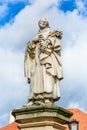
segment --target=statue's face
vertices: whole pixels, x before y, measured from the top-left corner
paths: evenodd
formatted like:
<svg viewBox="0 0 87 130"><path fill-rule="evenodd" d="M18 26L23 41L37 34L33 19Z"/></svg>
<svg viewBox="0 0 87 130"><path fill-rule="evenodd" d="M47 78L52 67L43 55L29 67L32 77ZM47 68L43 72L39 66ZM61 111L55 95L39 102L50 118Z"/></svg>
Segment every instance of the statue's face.
<svg viewBox="0 0 87 130"><path fill-rule="evenodd" d="M40 29L43 29L47 27L48 23L45 19L43 19L39 21L39 25Z"/></svg>

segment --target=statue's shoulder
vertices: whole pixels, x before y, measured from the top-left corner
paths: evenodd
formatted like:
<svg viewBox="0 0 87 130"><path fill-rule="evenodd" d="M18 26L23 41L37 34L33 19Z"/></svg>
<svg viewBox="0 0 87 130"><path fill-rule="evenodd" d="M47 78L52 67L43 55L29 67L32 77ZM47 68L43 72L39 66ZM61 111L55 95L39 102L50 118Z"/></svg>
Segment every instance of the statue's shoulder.
<svg viewBox="0 0 87 130"><path fill-rule="evenodd" d="M26 47L27 49L28 47L30 43L30 42L31 41L27 42Z"/></svg>
<svg viewBox="0 0 87 130"><path fill-rule="evenodd" d="M29 40L26 45L27 47L30 43L30 42Z"/></svg>
<svg viewBox="0 0 87 130"><path fill-rule="evenodd" d="M25 53L27 53L29 47L30 41L26 43L25 49Z"/></svg>
<svg viewBox="0 0 87 130"><path fill-rule="evenodd" d="M63 34L63 32L58 30L53 30L51 31L50 31L49 35L53 37L55 36L56 37L60 39L62 38Z"/></svg>

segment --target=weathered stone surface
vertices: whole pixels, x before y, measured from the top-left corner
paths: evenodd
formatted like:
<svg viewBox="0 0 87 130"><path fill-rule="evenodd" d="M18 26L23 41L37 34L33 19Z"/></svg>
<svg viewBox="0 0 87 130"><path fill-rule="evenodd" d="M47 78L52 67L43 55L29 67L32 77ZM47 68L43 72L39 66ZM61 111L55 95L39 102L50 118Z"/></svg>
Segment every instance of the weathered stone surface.
<svg viewBox="0 0 87 130"><path fill-rule="evenodd" d="M42 120L41 121L47 118L50 120L59 120L58 122L62 123L63 124L68 122L70 117L71 117L72 113L61 107L54 105L43 105L39 106L36 106L24 107L20 109L13 110L12 114L15 116L16 121L21 123L32 122L31 119L33 120L37 120L38 117L38 120Z"/></svg>
<svg viewBox="0 0 87 130"><path fill-rule="evenodd" d="M67 128L62 125L54 121L53 122L51 121L45 121L41 122L29 123L19 125L19 127L18 125L19 129L26 130L24 129L29 130L65 130L65 128Z"/></svg>
<svg viewBox="0 0 87 130"><path fill-rule="evenodd" d="M38 34L34 38L29 41L26 47L25 52L24 68L25 76L27 77L28 81L29 84L30 82L30 90L29 103L26 105L38 104L43 105L41 104L53 103L58 100L60 99L60 87L59 89L60 84L60 80L63 79L62 65L61 60L61 53L60 55L61 49L61 44L62 32L58 30L51 30L49 26L49 23L46 18L41 18L38 24L39 26L39 30Z"/></svg>
<svg viewBox="0 0 87 130"><path fill-rule="evenodd" d="M60 98L60 94L59 85L60 81L63 77L62 66L61 59L61 55L60 53L61 49L61 45L60 41L62 37L62 32L58 30L54 30L52 31L49 26L49 22L46 19L42 18L39 22L39 32L35 38L34 38L27 44L25 52L25 57L24 64L25 76L27 77L28 81L29 84L30 82L30 95L28 104L25 105L25 107L21 107L23 108L13 110L12 113L14 115L16 122L20 123L19 124L18 128L21 130L65 130L65 126L63 126L64 124L69 122L69 118L71 117L72 113L59 106L52 104Z"/></svg>
<svg viewBox="0 0 87 130"><path fill-rule="evenodd" d="M65 127L62 125L69 122L69 119L72 115L72 113L63 108L59 106L53 105L40 105L38 106L32 106L24 107L20 109L16 109L12 111L13 116L14 115L16 122L20 123L19 124L19 129L24 130L65 130Z"/></svg>

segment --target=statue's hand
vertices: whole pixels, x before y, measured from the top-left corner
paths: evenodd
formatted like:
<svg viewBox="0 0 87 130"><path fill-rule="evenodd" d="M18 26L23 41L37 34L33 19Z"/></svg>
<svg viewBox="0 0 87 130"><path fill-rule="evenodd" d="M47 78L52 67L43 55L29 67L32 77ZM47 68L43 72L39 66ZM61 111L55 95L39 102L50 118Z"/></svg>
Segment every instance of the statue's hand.
<svg viewBox="0 0 87 130"><path fill-rule="evenodd" d="M35 44L32 43L34 42L30 42L27 49L29 53L30 52L33 50L35 50L35 46L36 48Z"/></svg>
<svg viewBox="0 0 87 130"><path fill-rule="evenodd" d="M39 41L40 42L44 40L43 36L42 35L41 33L38 37Z"/></svg>
<svg viewBox="0 0 87 130"><path fill-rule="evenodd" d="M51 40L49 39L47 39L46 44L47 48L51 48L52 46Z"/></svg>
<svg viewBox="0 0 87 130"><path fill-rule="evenodd" d="M33 42L30 42L27 48L27 52L28 52L30 57L33 59L35 56L35 47L37 47L33 44L31 43Z"/></svg>

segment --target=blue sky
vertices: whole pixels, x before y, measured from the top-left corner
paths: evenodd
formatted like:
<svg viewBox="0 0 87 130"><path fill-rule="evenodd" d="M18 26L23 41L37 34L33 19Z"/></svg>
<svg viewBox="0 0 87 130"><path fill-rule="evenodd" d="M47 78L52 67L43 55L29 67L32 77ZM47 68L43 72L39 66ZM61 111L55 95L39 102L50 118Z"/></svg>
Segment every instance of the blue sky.
<svg viewBox="0 0 87 130"><path fill-rule="evenodd" d="M28 5L32 4L31 3L31 2L27 0L23 1L25 0L17 0L19 1L15 0L2 0L4 1L1 0L0 3L1 8L4 7L6 8L5 12L3 14L5 15L2 16L1 14L0 22L0 26L3 26L7 23L13 20L16 15L23 9ZM62 11L66 13L68 11L72 11L76 9L77 9L76 1L74 0L61 0L59 5L58 8ZM86 0L79 0L79 2L83 2L85 8L87 9L86 4ZM79 13L84 11L81 11L83 10L79 11Z"/></svg>
<svg viewBox="0 0 87 130"><path fill-rule="evenodd" d="M12 18L13 20L15 16L28 4L30 3L26 0L27 1L20 0L16 1L12 0L15 2L10 1L6 2L1 1L0 4L1 7L4 7L4 5L6 9L4 14L6 15L1 16L0 21L0 25L3 26L7 23L11 21L12 21Z"/></svg>
<svg viewBox="0 0 87 130"><path fill-rule="evenodd" d="M9 119L10 111L15 108L21 108L25 103L26 105L29 94L29 86L28 86L26 78L25 79L23 69L24 59L24 54L26 43L34 37L38 32L38 20L42 17L46 17L48 20L52 29L59 29L63 31L62 48L62 59L64 75L64 79L61 82L60 86L61 94L61 99L56 103L59 105L66 108L67 107L73 107L78 108L86 112L87 112L87 104L86 106L87 98L87 63L87 57L86 59L87 51L87 0L43 0L45 1L37 0L0 0L0 97L1 95L0 102L0 127L2 127L8 124L9 123Z"/></svg>

